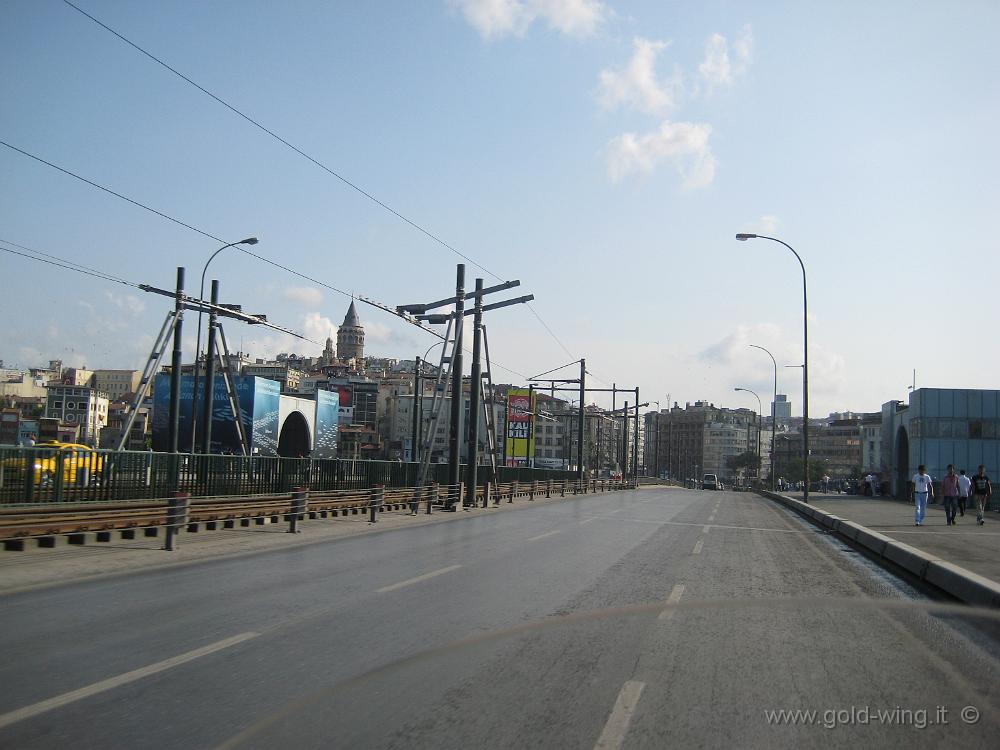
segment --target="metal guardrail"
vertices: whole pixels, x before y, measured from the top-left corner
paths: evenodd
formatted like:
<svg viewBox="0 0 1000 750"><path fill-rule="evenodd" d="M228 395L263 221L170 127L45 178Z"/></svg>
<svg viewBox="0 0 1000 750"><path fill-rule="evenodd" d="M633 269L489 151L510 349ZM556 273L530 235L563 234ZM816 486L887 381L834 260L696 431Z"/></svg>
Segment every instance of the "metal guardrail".
<svg viewBox="0 0 1000 750"><path fill-rule="evenodd" d="M423 487L349 489L311 492L299 487L290 493L241 497L191 497L187 492L168 499L115 504L60 504L0 509L0 542L5 550L23 550L33 545L41 548L56 547L61 543L81 545L90 542L110 542L114 536L123 539L134 539L138 536L157 537L164 534L164 550L176 549L179 531L196 532L288 521L290 533L298 533L303 520L368 514L370 523L375 523L380 512L406 510L413 516L421 506L430 514L433 506L457 508L463 506L463 485L442 485L434 483ZM515 482L487 484L477 489L483 508L519 498L534 500L536 495L548 497L631 489L635 484L605 480L554 480Z"/></svg>
<svg viewBox="0 0 1000 750"><path fill-rule="evenodd" d="M367 489L379 485L389 488L411 487L416 484L419 465L415 463L343 459L324 459L160 453L133 451L58 449L41 446L32 448L0 446L0 506L38 503L107 502L171 498L177 492L187 492L194 496L240 496L291 492L294 487L308 486L314 490ZM479 470L485 481L499 482L572 479L569 471L518 467L498 467L494 477L491 468L483 466ZM441 483L447 482L447 464L432 464L429 479Z"/></svg>

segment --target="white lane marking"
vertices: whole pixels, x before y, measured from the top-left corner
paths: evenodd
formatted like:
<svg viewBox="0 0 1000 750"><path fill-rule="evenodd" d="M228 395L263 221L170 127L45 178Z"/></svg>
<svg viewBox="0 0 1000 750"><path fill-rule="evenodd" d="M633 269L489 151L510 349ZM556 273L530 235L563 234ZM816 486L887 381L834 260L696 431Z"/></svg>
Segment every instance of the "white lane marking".
<svg viewBox="0 0 1000 750"><path fill-rule="evenodd" d="M709 533L711 527L709 525L705 525L704 527L703 525L703 533Z"/></svg>
<svg viewBox="0 0 1000 750"><path fill-rule="evenodd" d="M667 599L667 604L672 605L678 603L686 587L682 584L676 584ZM662 610L658 617L659 620L668 620L673 616L674 610L673 608Z"/></svg>
<svg viewBox="0 0 1000 750"><path fill-rule="evenodd" d="M618 513L625 509L623 508L619 508L615 510L609 511L609 514Z"/></svg>
<svg viewBox="0 0 1000 750"><path fill-rule="evenodd" d="M703 540L698 540L695 545L692 554L700 554L702 550Z"/></svg>
<svg viewBox="0 0 1000 750"><path fill-rule="evenodd" d="M259 636L257 632L246 632L114 677L112 677L95 683L4 714L0 715L0 729L10 725L66 705L175 667Z"/></svg>
<svg viewBox="0 0 1000 750"><path fill-rule="evenodd" d="M409 579L390 585L376 589L376 593L384 593L392 591L417 583L430 579L461 568L462 564L458 564L446 567Z"/></svg>
<svg viewBox="0 0 1000 750"><path fill-rule="evenodd" d="M597 520L598 516L594 516L586 519L580 522L580 526L581 525Z"/></svg>
<svg viewBox="0 0 1000 750"><path fill-rule="evenodd" d="M614 750L621 747L645 684L642 682L629 680L625 682L618 696L614 706L601 734L594 746L595 750Z"/></svg>
<svg viewBox="0 0 1000 750"><path fill-rule="evenodd" d="M715 518L715 513L712 513L708 519L709 522L714 522Z"/></svg>
<svg viewBox="0 0 1000 750"><path fill-rule="evenodd" d="M556 530L545 533L529 538L528 541L535 541L552 536L562 532L559 530Z"/></svg>

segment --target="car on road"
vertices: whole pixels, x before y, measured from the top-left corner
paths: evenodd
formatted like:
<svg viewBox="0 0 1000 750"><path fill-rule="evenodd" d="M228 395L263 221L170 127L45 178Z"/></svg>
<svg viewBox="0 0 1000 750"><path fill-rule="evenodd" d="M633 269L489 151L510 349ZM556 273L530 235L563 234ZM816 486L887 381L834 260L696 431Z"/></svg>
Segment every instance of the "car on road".
<svg viewBox="0 0 1000 750"><path fill-rule="evenodd" d="M20 456L4 459L0 465L6 480L16 480L22 478L30 466L33 470L33 481L36 486L51 487L61 472L64 485L86 486L97 483L102 474L104 466L104 457L92 448L80 444L51 441L37 445L27 456Z"/></svg>
<svg viewBox="0 0 1000 750"><path fill-rule="evenodd" d="M704 490L720 490L722 486L718 479L717 475L709 473L706 473L703 477L701 487Z"/></svg>

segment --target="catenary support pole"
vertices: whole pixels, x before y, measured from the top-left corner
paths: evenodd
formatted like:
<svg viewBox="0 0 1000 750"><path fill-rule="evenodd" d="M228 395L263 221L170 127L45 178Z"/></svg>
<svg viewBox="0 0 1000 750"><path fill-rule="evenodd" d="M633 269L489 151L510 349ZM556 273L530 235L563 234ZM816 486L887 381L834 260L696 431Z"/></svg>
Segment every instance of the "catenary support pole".
<svg viewBox="0 0 1000 750"><path fill-rule="evenodd" d="M585 358L581 358L580 363L579 394L579 412L577 456L577 478L582 480L585 476L584 455L585 417L586 379L586 371Z"/></svg>
<svg viewBox="0 0 1000 750"><path fill-rule="evenodd" d="M465 264L457 264L456 282L455 323L455 341L452 357L452 387L451 392L448 479L449 485L458 486L461 481L460 467L461 463L462 416L463 406L463 357L462 352L463 340ZM454 495L450 493L445 505L445 510L454 511Z"/></svg>
<svg viewBox="0 0 1000 750"><path fill-rule="evenodd" d="M206 374L204 384L205 393L203 406L204 410L202 432L202 454L211 454L212 422L212 414L214 406L214 383L215 369L217 316L214 307L209 316L206 363ZM218 305L219 284L218 280L211 280L211 305Z"/></svg>
<svg viewBox="0 0 1000 750"><path fill-rule="evenodd" d="M477 484L480 401L482 371L481 366L482 312L483 304L482 300L483 278L477 278L475 282L476 295L474 304L472 364L471 374L467 461L466 472L466 495L464 503L465 507L476 507Z"/></svg>
<svg viewBox="0 0 1000 750"><path fill-rule="evenodd" d="M422 388L421 377L421 359L418 355L415 360L414 381L412 412L411 452L410 459L411 462L420 462L419 445L419 433L421 402L421 392Z"/></svg>
<svg viewBox="0 0 1000 750"><path fill-rule="evenodd" d="M170 451L174 453L178 453L179 443L179 415L182 361L182 341L183 305L185 271L184 267L177 267L174 333L170 380L171 386L169 406L169 427L168 431Z"/></svg>

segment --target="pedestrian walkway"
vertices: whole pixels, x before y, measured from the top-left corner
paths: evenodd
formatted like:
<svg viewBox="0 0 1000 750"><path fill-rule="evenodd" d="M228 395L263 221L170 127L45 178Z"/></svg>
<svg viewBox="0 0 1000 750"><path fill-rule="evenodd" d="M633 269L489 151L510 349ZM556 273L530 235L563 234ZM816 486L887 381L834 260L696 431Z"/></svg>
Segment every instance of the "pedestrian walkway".
<svg viewBox="0 0 1000 750"><path fill-rule="evenodd" d="M914 527L914 504L893 499L871 498L848 495L810 495L810 504L827 512L859 524L1000 583L1000 513L987 512L985 526L977 526L975 509L967 509L964 517L957 517L955 526L946 525L945 513L940 503L928 506L924 526ZM801 500L800 492L788 495Z"/></svg>

